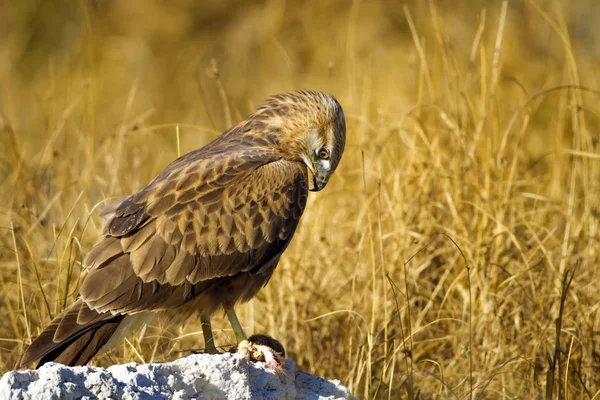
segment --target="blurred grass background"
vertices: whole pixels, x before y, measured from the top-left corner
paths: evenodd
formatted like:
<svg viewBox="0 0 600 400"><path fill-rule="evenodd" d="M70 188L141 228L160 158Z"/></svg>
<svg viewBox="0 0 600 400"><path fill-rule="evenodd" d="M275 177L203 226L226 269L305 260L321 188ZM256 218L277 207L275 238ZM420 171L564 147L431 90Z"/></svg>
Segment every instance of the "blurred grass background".
<svg viewBox="0 0 600 400"><path fill-rule="evenodd" d="M599 115L600 3L593 0L461 1L178 1L87 1L5 0L0 7L0 374L14 368L23 349L60 310L75 299L82 272L81 261L100 234L102 200L139 191L177 155L202 146L259 105L268 95L299 88L321 90L336 96L346 111L348 126L347 150L337 173L326 190L311 197L301 226L269 285L252 302L237 311L248 333L266 333L280 340L301 369L343 382L360 398L531 398L550 393L555 397L598 398L600 391L600 280L599 255L600 190ZM190 320L185 327L166 326L162 320L128 340L119 350L96 357L95 364L171 360L203 346L199 320ZM217 344L233 344L233 335L222 315L215 316ZM564 277L578 264L566 295Z"/></svg>

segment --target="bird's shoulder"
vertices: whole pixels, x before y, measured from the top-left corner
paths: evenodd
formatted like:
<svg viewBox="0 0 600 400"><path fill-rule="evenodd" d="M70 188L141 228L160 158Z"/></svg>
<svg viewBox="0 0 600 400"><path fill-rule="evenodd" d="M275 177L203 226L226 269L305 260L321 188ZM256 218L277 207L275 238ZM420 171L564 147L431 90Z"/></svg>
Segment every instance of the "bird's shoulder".
<svg viewBox="0 0 600 400"><path fill-rule="evenodd" d="M216 196L224 189L242 181L255 170L260 167L279 160L281 158L274 149L264 146L254 145L244 138L224 140L220 137L207 145L184 155L171 162L155 179L138 192L111 202L100 214L108 221L105 227L105 233L115 236L127 234L141 225L149 218L159 216L165 213L172 215L177 213L193 203L201 202L210 203L212 197Z"/></svg>
<svg viewBox="0 0 600 400"><path fill-rule="evenodd" d="M220 152L204 150L187 154L169 165L166 170L140 192L112 204L104 215L107 220L103 234L112 237L122 237L125 244L132 240L133 245L144 238L144 232L158 232L168 244L177 245L191 254L219 255L239 251L243 252L279 238L286 239L294 229L304 209L308 194L307 168L302 163L283 159L269 148L234 146Z"/></svg>

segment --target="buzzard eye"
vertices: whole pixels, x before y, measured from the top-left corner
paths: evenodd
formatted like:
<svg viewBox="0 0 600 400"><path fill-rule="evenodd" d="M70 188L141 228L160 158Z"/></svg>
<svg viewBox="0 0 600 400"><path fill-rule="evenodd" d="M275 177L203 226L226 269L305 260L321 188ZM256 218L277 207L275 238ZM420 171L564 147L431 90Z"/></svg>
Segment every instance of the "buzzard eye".
<svg viewBox="0 0 600 400"><path fill-rule="evenodd" d="M317 154L319 158L325 160L329 159L329 157L330 155L328 150L324 148L321 148L318 152Z"/></svg>

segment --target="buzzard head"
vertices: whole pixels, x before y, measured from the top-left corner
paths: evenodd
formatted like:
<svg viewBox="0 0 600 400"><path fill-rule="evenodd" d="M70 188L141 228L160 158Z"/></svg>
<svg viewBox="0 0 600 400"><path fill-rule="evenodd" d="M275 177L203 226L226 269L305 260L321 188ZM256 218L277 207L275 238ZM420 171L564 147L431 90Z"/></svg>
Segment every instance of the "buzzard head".
<svg viewBox="0 0 600 400"><path fill-rule="evenodd" d="M266 126L266 130L274 134L276 144L283 158L293 161L299 161L305 164L312 177L312 191L319 191L323 189L339 164L344 150L346 131L344 114L341 106L335 98L324 93L313 91L303 90L289 93L279 94L268 99L266 104L258 109L256 115Z"/></svg>

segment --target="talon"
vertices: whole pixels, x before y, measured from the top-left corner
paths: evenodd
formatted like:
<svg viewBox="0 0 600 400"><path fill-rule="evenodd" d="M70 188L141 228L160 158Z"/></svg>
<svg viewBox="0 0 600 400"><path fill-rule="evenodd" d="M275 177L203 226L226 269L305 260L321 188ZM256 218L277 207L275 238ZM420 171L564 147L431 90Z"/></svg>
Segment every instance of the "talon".
<svg viewBox="0 0 600 400"><path fill-rule="evenodd" d="M206 348L202 350L192 350L191 349L190 354L198 355L196 354L222 354L215 348Z"/></svg>

